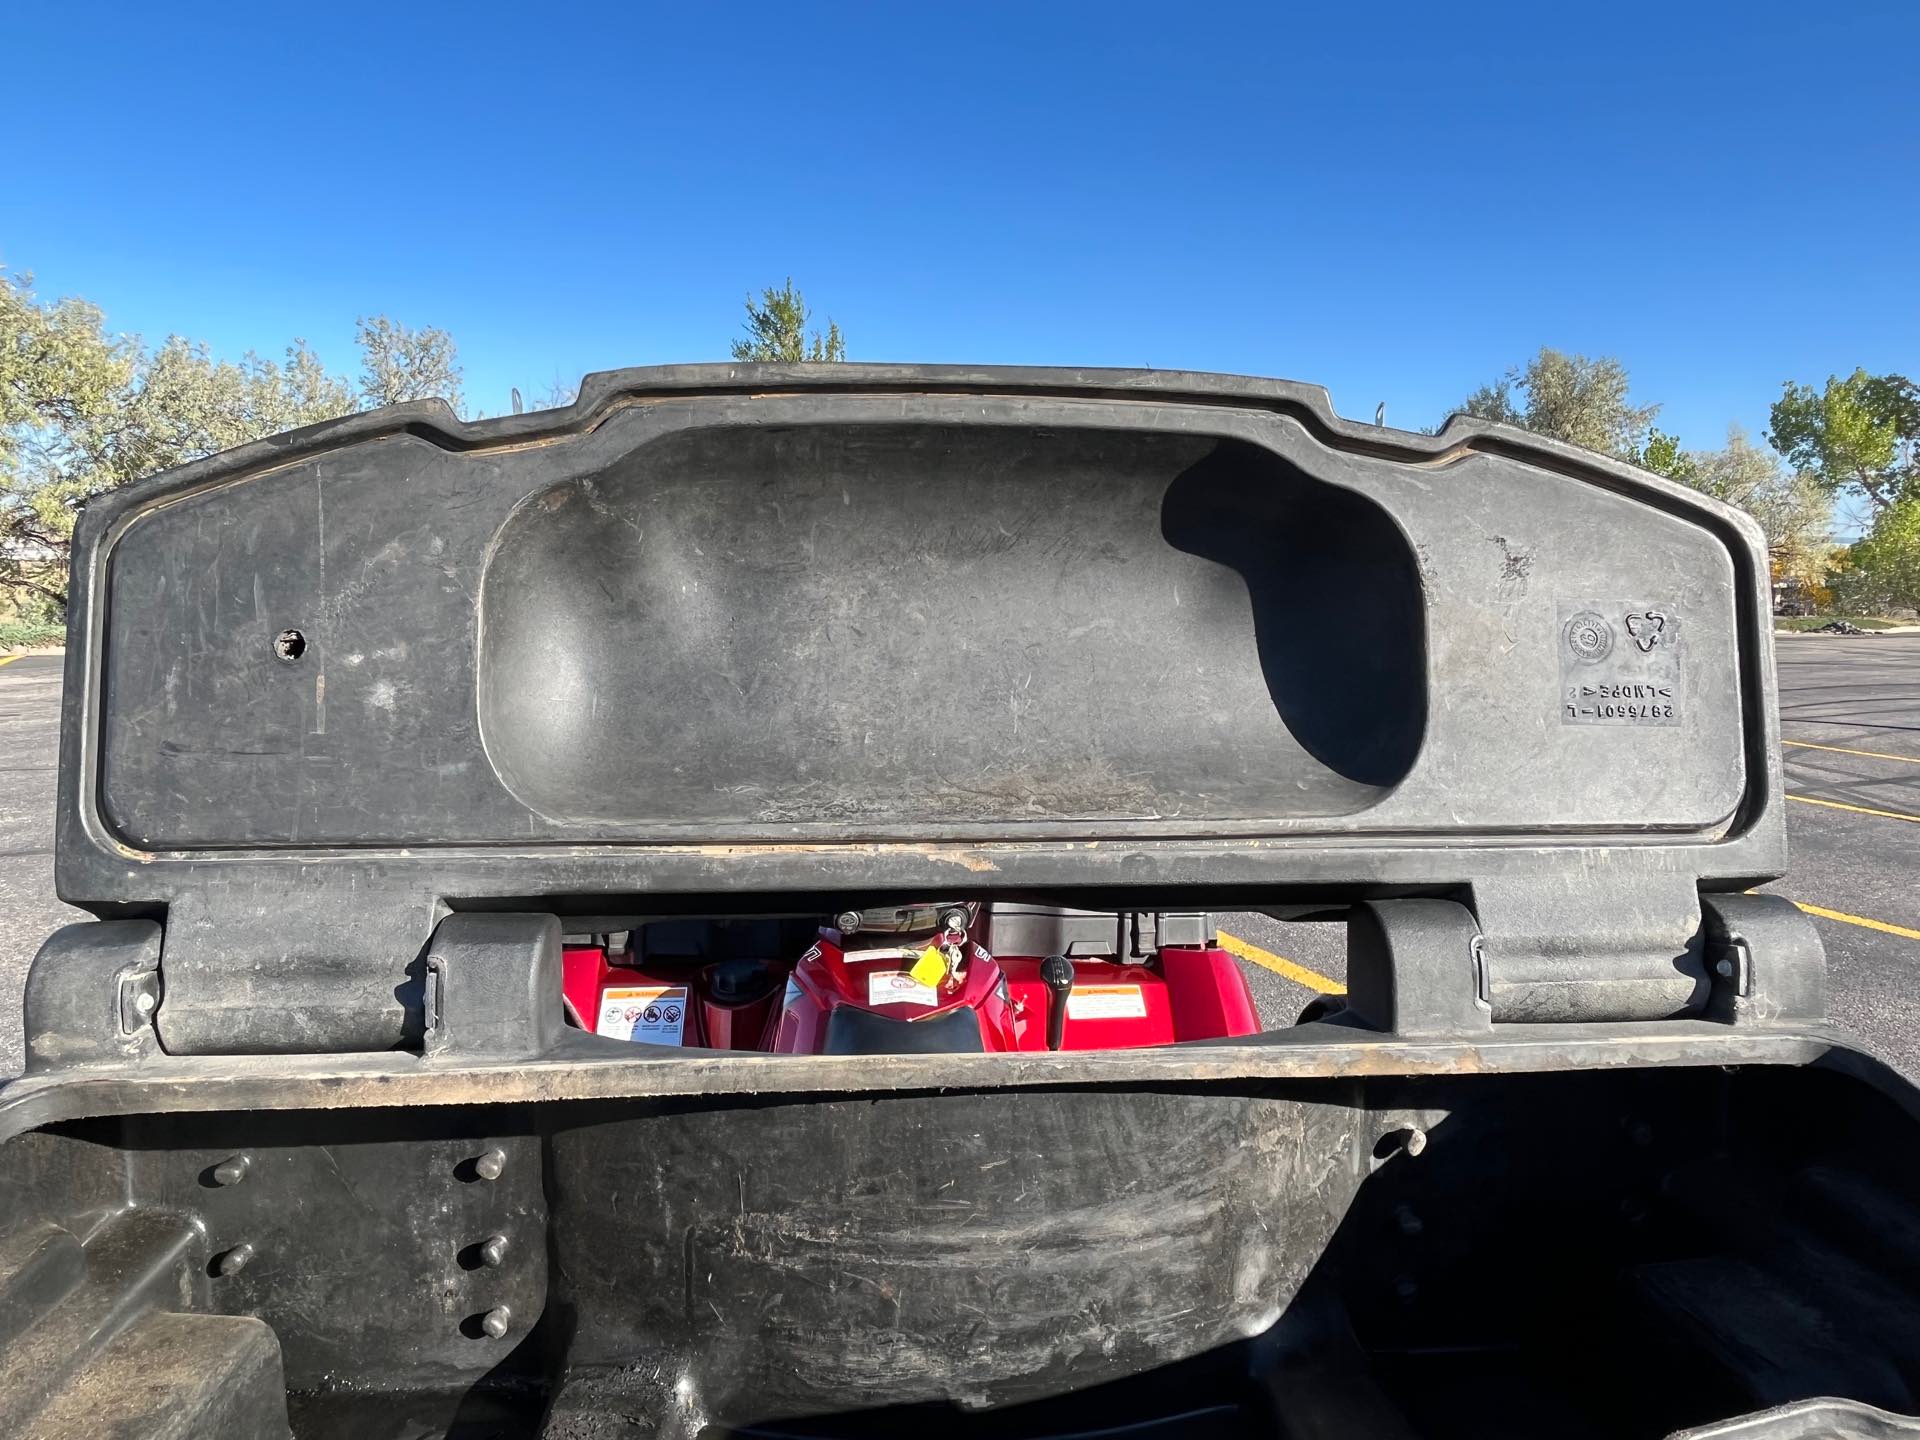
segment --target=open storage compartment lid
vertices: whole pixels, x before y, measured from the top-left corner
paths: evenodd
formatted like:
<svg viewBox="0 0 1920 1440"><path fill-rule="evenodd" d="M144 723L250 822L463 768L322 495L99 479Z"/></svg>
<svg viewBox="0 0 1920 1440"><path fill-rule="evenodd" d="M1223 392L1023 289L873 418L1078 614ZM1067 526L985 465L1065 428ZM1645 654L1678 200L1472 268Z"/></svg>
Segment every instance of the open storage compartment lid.
<svg viewBox="0 0 1920 1440"><path fill-rule="evenodd" d="M355 953L411 958L445 906L603 905L605 898L946 890L1414 894L1470 889L1533 954L1603 902L1665 931L1697 920L1697 893L1777 872L1782 858L1764 553L1752 523L1699 494L1574 448L1462 419L1427 437L1339 421L1313 387L1184 373L839 365L674 367L591 376L571 408L467 424L431 401L356 416L236 450L102 498L87 509L77 541L57 874L63 897L103 913L167 913L169 972L263 950L317 985Z"/></svg>

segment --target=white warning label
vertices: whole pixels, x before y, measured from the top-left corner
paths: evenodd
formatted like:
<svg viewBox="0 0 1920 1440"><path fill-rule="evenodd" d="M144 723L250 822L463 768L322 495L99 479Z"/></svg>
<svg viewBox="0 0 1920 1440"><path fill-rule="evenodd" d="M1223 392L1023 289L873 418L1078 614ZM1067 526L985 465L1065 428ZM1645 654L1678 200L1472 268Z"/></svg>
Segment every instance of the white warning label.
<svg viewBox="0 0 1920 1440"><path fill-rule="evenodd" d="M868 975L869 1005L903 1004L932 1007L939 1003L935 987L917 980L909 973L902 971L875 971Z"/></svg>
<svg viewBox="0 0 1920 1440"><path fill-rule="evenodd" d="M1067 998L1067 1017L1074 1020L1146 1018L1147 1008L1142 989L1139 985L1126 984L1122 985L1076 985Z"/></svg>
<svg viewBox="0 0 1920 1440"><path fill-rule="evenodd" d="M678 1046L682 1043L688 994L685 986L608 987L602 992L596 1034L647 1043Z"/></svg>

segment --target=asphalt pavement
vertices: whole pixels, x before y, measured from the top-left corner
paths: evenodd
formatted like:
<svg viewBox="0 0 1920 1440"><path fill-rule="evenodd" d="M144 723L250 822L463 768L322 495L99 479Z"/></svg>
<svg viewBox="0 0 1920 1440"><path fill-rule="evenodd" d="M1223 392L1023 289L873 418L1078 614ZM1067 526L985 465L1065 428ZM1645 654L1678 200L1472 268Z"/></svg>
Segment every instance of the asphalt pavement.
<svg viewBox="0 0 1920 1440"><path fill-rule="evenodd" d="M0 1076L12 1076L21 1070L22 1046L19 999L29 963L44 936L61 925L89 917L61 903L54 894L52 839L56 800L59 701L64 658L58 655L22 655L0 663Z"/></svg>
<svg viewBox="0 0 1920 1440"><path fill-rule="evenodd" d="M1840 1027L1865 1040L1869 1048L1920 1080L1920 633L1854 638L1815 636L1780 637L1777 644L1792 850L1788 876L1765 888L1788 896L1814 913L1829 957L1829 1012Z"/></svg>
<svg viewBox="0 0 1920 1440"><path fill-rule="evenodd" d="M1920 1080L1920 1075L1920 734L1920 633L1864 637L1784 636L1777 637L1792 860L1789 876L1771 886L1812 913L1828 950L1832 1019L1873 1051ZM61 664L59 656L25 656L0 663L0 995L17 996L36 945L53 927L85 916L56 900L51 882ZM1256 913L1219 916L1225 942L1239 953L1266 1023L1287 1024L1316 993L1337 992L1344 979L1344 927L1337 922L1281 922ZM0 1006L0 1076L18 1073L21 1051L18 999Z"/></svg>

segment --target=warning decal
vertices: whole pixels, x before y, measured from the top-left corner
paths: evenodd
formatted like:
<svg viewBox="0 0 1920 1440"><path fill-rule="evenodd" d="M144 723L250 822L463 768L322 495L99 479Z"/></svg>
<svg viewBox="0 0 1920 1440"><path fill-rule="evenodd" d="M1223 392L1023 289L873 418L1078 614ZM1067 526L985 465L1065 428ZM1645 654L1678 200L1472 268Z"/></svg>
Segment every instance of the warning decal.
<svg viewBox="0 0 1920 1440"><path fill-rule="evenodd" d="M608 988L602 991L596 1034L646 1043L677 1046L682 1043L688 994L686 986L622 986Z"/></svg>
<svg viewBox="0 0 1920 1440"><path fill-rule="evenodd" d="M1067 997L1067 1017L1075 1020L1146 1018L1147 1008L1141 987L1133 984L1117 985L1085 985L1074 988Z"/></svg>
<svg viewBox="0 0 1920 1440"><path fill-rule="evenodd" d="M906 971L877 971L868 976L869 1006L905 1004L932 1007L939 1003L934 986L923 983Z"/></svg>

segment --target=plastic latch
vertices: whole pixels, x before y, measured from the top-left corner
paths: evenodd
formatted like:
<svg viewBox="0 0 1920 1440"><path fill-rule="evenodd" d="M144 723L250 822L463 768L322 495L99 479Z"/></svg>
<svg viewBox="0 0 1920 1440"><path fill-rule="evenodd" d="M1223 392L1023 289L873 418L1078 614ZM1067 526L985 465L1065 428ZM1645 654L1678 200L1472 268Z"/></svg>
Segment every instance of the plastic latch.
<svg viewBox="0 0 1920 1440"><path fill-rule="evenodd" d="M1743 935L1732 935L1728 939L1713 962L1714 974L1718 980L1726 983L1735 996L1750 997L1752 993L1753 971L1753 957L1749 943Z"/></svg>
<svg viewBox="0 0 1920 1440"><path fill-rule="evenodd" d="M160 975L156 969L124 970L118 977L117 1002L119 1029L123 1036L137 1035L151 1030L160 999Z"/></svg>

